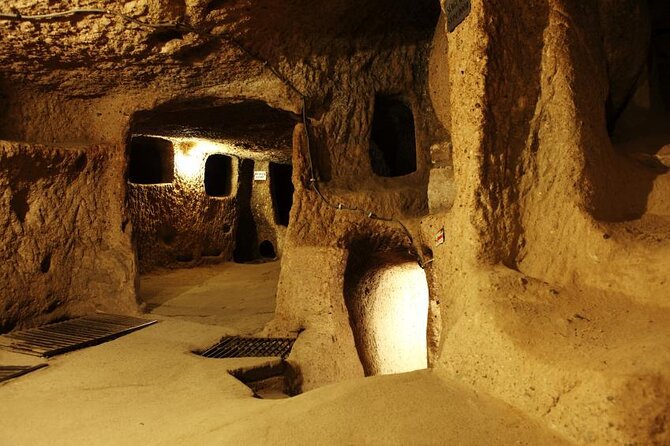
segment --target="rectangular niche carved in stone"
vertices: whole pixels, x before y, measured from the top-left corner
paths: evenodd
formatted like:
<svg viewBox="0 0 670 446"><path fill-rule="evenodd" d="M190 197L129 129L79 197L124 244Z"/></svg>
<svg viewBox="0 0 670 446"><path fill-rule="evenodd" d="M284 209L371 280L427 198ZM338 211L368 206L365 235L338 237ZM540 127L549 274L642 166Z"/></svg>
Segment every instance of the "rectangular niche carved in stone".
<svg viewBox="0 0 670 446"><path fill-rule="evenodd" d="M415 172L417 168L415 126L412 110L406 103L397 97L387 96L377 96L375 100L369 152L372 170L376 175L384 177L397 177L407 175Z"/></svg>
<svg viewBox="0 0 670 446"><path fill-rule="evenodd" d="M206 195L214 197L223 197L231 195L232 185L232 158L228 156L220 154L213 154L208 157L205 163L205 169L204 180Z"/></svg>
<svg viewBox="0 0 670 446"><path fill-rule="evenodd" d="M158 184L171 183L174 178L174 149L172 143L167 139L145 136L133 136L130 143L128 179L130 183L141 184Z"/></svg>

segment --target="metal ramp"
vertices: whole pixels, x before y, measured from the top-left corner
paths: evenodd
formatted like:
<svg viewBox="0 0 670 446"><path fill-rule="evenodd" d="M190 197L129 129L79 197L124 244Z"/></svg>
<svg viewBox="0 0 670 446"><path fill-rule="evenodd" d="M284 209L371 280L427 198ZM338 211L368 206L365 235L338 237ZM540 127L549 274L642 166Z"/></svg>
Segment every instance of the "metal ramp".
<svg viewBox="0 0 670 446"><path fill-rule="evenodd" d="M31 372L42 368L47 366L47 364L41 364L34 366L6 366L0 365L0 382L6 381L26 374Z"/></svg>
<svg viewBox="0 0 670 446"><path fill-rule="evenodd" d="M17 331L0 336L0 348L14 352L44 357L49 357L79 349L103 343L156 323L158 320L148 320L134 317L100 313L77 318L32 329Z"/></svg>

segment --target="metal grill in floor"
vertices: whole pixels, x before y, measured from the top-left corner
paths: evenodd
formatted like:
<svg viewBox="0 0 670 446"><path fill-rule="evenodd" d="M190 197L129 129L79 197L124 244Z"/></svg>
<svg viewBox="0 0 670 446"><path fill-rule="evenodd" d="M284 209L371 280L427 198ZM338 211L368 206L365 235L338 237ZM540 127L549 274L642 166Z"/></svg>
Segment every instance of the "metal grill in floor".
<svg viewBox="0 0 670 446"><path fill-rule="evenodd" d="M230 358L253 357L280 357L284 360L289 354L296 339L288 338L254 338L232 337L223 337L220 342L209 348L199 355L210 358Z"/></svg>
<svg viewBox="0 0 670 446"><path fill-rule="evenodd" d="M24 375L33 371L47 366L47 364L41 364L34 366L0 366L0 382L1 382Z"/></svg>
<svg viewBox="0 0 670 446"><path fill-rule="evenodd" d="M133 317L99 313L77 318L32 329L12 332L0 337L0 348L20 353L45 357L49 357L82 348L99 344L119 337L158 322L154 320L149 320Z"/></svg>

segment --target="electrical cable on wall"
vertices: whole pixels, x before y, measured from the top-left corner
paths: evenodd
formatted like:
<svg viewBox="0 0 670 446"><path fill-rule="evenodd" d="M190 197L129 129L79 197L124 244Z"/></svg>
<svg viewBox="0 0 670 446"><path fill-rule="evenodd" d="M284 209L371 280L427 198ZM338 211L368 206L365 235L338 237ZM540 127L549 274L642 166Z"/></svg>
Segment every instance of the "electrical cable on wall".
<svg viewBox="0 0 670 446"><path fill-rule="evenodd" d="M118 17L144 27L157 28L177 28L182 24L178 23L158 23L156 24L144 22L122 13L110 10L95 8L75 9L54 13L31 15L22 15L18 9L12 8L13 13L0 13L0 20L21 21L37 21L48 20L78 15L110 15Z"/></svg>
<svg viewBox="0 0 670 446"><path fill-rule="evenodd" d="M308 121L306 115L306 100L303 96L302 113L302 120L305 132L307 157L310 176L309 182L311 187L322 201L329 207L339 211L348 211L361 214L368 218L385 222L398 224L403 230L408 238L410 243L416 252L417 261L423 269L434 260L433 259L425 260L420 247L415 244L414 238L411 232L401 220L391 217L386 217L380 216L371 211L365 210L340 203L336 205L330 202L321 192L319 188L315 170L311 154L310 137L309 132Z"/></svg>
<svg viewBox="0 0 670 446"><path fill-rule="evenodd" d="M222 39L232 44L249 57L259 62L265 67L280 81L300 97L302 101L302 121L305 133L308 164L310 176L309 182L311 187L323 203L337 211L347 211L360 214L371 219L388 223L394 223L400 226L408 238L411 245L414 249L419 264L423 269L434 260L425 260L420 247L416 245L415 240L411 232L403 222L397 218L380 216L371 211L340 203L336 205L330 202L320 191L312 158L308 120L306 114L306 95L299 90L290 80L265 59L251 51L230 34L213 34L199 30L187 24L180 22L150 23L142 21L128 15L107 9L87 8L81 8L53 13L33 15L23 15L15 7L11 13L0 13L0 20L19 21L43 21L78 15L87 15L114 16L142 27L155 29L172 30L193 32L207 39Z"/></svg>

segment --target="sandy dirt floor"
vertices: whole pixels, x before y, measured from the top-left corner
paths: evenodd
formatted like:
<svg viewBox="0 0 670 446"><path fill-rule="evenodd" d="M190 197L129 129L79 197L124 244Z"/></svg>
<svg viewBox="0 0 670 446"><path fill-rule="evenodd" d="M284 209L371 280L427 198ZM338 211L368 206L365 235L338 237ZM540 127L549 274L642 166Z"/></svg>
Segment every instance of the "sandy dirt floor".
<svg viewBox="0 0 670 446"><path fill-rule="evenodd" d="M248 335L260 330L274 316L275 297L281 262L274 262L239 264L235 262L190 269L166 270L142 276L140 287L140 298L145 304L145 310L155 316L172 318L205 324L222 326L232 330L237 334Z"/></svg>
<svg viewBox="0 0 670 446"><path fill-rule="evenodd" d="M0 385L0 445L199 445L220 444L243 445L291 444L295 445L338 444L457 444L462 445L505 444L552 445L565 442L506 404L428 371L353 380L331 385L285 400L262 400L254 398L250 389L229 375L228 371L267 362L270 358L226 359L208 359L192 354L193 350L209 346L223 335L258 331L271 318L279 263L255 265L227 265L161 273L145 277L141 286L149 310L161 320L158 324L102 345L62 355L48 361L49 367ZM31 364L40 362L39 358L1 352L0 363Z"/></svg>

